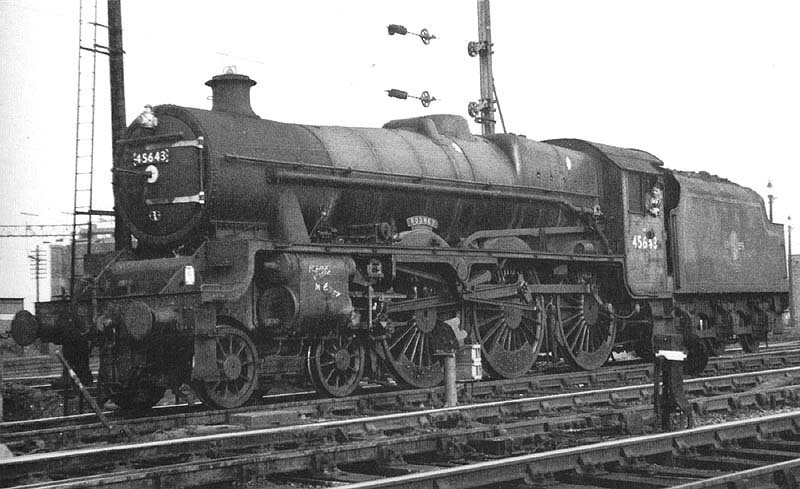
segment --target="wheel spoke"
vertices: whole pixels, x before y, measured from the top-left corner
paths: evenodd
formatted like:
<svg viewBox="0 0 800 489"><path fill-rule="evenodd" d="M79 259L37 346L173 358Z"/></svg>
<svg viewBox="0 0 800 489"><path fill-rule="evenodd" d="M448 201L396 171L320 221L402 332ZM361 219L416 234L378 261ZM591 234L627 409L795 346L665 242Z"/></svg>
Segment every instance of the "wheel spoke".
<svg viewBox="0 0 800 489"><path fill-rule="evenodd" d="M503 348L507 351L511 350L509 342L512 334L511 330L506 324L499 336L498 345L502 345Z"/></svg>
<svg viewBox="0 0 800 489"><path fill-rule="evenodd" d="M573 322L568 326L563 328L563 333L565 338L571 338L576 336L580 334L581 320L577 320Z"/></svg>
<svg viewBox="0 0 800 489"><path fill-rule="evenodd" d="M418 331L415 329L404 345L403 349L401 351L399 356L401 356L407 359L409 358L408 354L409 348L412 344L416 344L418 341ZM415 349L411 348L412 357Z"/></svg>
<svg viewBox="0 0 800 489"><path fill-rule="evenodd" d="M581 344L581 351L586 352L590 352L590 342L592 329L588 327L588 324L587 327L583 330L585 331L583 340Z"/></svg>
<svg viewBox="0 0 800 489"><path fill-rule="evenodd" d="M479 326L484 326L503 319L503 315L502 311L487 317L483 317L478 323Z"/></svg>
<svg viewBox="0 0 800 489"><path fill-rule="evenodd" d="M503 321L498 321L485 333L484 337L488 339L490 338L494 338L498 331L503 325Z"/></svg>
<svg viewBox="0 0 800 489"><path fill-rule="evenodd" d="M426 353L425 347L426 345L426 335L420 333L419 338L419 342L418 349L415 347L415 351L419 351L419 361L418 365L421 367L423 366L424 357Z"/></svg>
<svg viewBox="0 0 800 489"><path fill-rule="evenodd" d="M394 349L397 344L408 334L413 334L414 327L409 325L401 327L403 328L401 332L390 346L391 349ZM396 332L399 328L395 328Z"/></svg>
<svg viewBox="0 0 800 489"><path fill-rule="evenodd" d="M585 331L585 328L580 327L582 326L581 322L577 322L575 327L572 331L578 330L576 335L568 334L567 337L572 337L573 339L569 344L570 351L576 351L576 347L578 343L582 338Z"/></svg>

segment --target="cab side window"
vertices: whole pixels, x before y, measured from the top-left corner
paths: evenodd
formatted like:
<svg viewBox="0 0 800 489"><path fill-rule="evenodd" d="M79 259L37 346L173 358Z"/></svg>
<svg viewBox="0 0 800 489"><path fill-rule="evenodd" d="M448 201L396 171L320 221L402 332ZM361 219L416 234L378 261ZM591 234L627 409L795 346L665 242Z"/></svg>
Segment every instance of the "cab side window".
<svg viewBox="0 0 800 489"><path fill-rule="evenodd" d="M630 213L645 214L644 201L644 181L643 175L637 173L629 172L627 175L628 199L628 209Z"/></svg>
<svg viewBox="0 0 800 489"><path fill-rule="evenodd" d="M657 217L661 215L663 204L663 183L659 181L656 176L630 172L627 175L628 199L628 208L630 213L642 214L646 214Z"/></svg>

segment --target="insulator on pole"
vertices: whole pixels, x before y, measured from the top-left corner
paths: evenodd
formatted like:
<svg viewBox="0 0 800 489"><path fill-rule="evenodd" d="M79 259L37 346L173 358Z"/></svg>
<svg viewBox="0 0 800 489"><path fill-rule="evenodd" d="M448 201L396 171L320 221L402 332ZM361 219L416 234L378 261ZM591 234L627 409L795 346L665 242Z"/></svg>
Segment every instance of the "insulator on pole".
<svg viewBox="0 0 800 489"><path fill-rule="evenodd" d="M392 98L405 99L409 98L408 97L408 93L404 91L397 89L389 89L391 90L387 90L388 96Z"/></svg>
<svg viewBox="0 0 800 489"><path fill-rule="evenodd" d="M404 100L410 98L418 99L424 107L429 107L432 102L438 100L434 97L427 91L423 91L419 96L410 95L405 91L397 89L391 89L386 91L389 97L394 98L402 99Z"/></svg>
<svg viewBox="0 0 800 489"><path fill-rule="evenodd" d="M432 39L436 39L436 36L431 34L425 27L418 33L411 32L404 26L396 24L391 24L387 26L388 34L392 35L396 34L401 35L411 34L420 38L425 45L428 45Z"/></svg>
<svg viewBox="0 0 800 489"><path fill-rule="evenodd" d="M395 24L391 24L387 26L388 30L388 34L391 35L397 34L400 35L405 35L408 33L407 28L401 25Z"/></svg>

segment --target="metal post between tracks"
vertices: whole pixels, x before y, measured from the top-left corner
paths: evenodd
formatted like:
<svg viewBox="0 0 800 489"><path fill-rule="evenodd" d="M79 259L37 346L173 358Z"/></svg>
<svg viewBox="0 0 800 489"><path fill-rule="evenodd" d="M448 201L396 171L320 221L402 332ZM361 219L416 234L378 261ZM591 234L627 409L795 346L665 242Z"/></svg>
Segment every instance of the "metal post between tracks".
<svg viewBox="0 0 800 489"><path fill-rule="evenodd" d="M441 354L444 366L445 380L445 407L455 407L458 405L457 394L457 387L456 383L457 379L456 366L456 356L455 352L449 352Z"/></svg>
<svg viewBox="0 0 800 489"><path fill-rule="evenodd" d="M686 427L690 428L694 427L692 408L685 395L683 384L683 365L686 355L681 351L659 350L654 361L653 376L654 387L653 398L655 421L655 426L666 432ZM686 422L685 427L681 419L685 415Z"/></svg>

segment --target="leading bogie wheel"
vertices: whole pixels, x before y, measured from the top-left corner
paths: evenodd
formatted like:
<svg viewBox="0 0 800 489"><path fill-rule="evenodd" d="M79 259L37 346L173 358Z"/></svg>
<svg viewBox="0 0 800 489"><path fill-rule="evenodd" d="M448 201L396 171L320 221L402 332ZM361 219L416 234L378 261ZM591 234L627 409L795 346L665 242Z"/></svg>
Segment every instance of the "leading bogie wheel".
<svg viewBox="0 0 800 489"><path fill-rule="evenodd" d="M316 389L325 394L332 397L343 397L351 394L357 389L363 377L366 360L366 351L361 341L355 335L337 335L332 337L318 339L309 349L307 363L308 373Z"/></svg>
<svg viewBox="0 0 800 489"><path fill-rule="evenodd" d="M195 390L199 398L212 407L228 409L238 407L244 404L249 400L256 388L258 375L258 354L255 344L246 332L228 325L218 325L215 332L216 340L216 365L218 372L218 379L211 381L201 381L194 384Z"/></svg>

